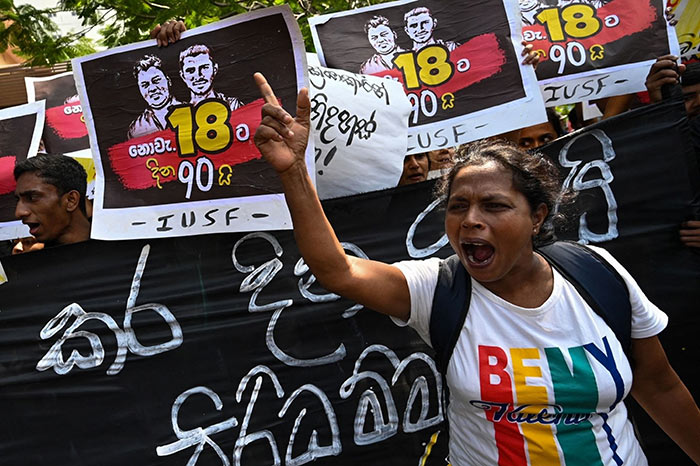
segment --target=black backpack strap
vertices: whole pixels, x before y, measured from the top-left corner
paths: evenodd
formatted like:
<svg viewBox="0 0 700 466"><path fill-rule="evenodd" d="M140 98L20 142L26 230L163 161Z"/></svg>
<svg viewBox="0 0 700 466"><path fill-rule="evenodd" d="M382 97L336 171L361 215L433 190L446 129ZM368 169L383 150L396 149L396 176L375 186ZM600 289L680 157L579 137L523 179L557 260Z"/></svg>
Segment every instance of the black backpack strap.
<svg viewBox="0 0 700 466"><path fill-rule="evenodd" d="M466 270L460 261L458 255L453 255L440 263L438 279L433 300L429 329L432 346L436 353L436 361L438 368L444 379L448 364L466 318L471 296L471 280Z"/></svg>
<svg viewBox="0 0 700 466"><path fill-rule="evenodd" d="M582 297L588 304L606 323L614 332L630 362L632 361L630 352L631 344L631 316L632 312L629 296L629 291L623 279L615 269L607 261L594 251L577 243L566 241L559 241L538 249L539 253L562 275L574 286Z"/></svg>

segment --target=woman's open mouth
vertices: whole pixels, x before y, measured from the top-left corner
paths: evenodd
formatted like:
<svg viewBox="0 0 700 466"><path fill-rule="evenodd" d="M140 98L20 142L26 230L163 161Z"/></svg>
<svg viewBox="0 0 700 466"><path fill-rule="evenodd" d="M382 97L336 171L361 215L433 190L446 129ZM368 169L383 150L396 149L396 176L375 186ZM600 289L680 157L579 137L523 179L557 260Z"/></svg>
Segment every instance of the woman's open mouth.
<svg viewBox="0 0 700 466"><path fill-rule="evenodd" d="M463 251L469 265L476 268L488 266L492 262L495 255L495 251L494 247L484 241L474 240L469 240L461 243Z"/></svg>

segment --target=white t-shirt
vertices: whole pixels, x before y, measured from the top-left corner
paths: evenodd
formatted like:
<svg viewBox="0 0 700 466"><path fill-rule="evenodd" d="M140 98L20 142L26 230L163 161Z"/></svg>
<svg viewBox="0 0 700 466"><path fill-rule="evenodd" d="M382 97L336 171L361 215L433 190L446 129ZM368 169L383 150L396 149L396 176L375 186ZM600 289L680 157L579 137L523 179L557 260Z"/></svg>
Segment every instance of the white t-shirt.
<svg viewBox="0 0 700 466"><path fill-rule="evenodd" d="M581 297L573 286L554 269L553 294L538 308L523 308L512 304L495 295L473 279L470 309L447 369L447 382L450 392L448 411L450 431L450 458L452 466L533 465L646 465L647 461L635 436L622 400L632 387L632 370L615 334ZM408 324L394 319L398 325L410 325L430 345L429 326L433 296L437 282L440 259L432 258L424 261L406 261L395 264L406 277L411 297L411 312ZM628 287L632 309L632 338L639 339L656 335L665 328L668 318L643 293L629 273L605 250L592 247L621 274Z"/></svg>

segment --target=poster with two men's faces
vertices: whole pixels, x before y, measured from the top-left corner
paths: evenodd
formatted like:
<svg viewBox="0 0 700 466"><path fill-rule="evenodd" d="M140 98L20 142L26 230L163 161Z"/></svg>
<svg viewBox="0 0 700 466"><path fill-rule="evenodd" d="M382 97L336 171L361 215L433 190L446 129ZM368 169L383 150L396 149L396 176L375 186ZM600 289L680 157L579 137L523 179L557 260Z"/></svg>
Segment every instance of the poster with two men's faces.
<svg viewBox="0 0 700 466"><path fill-rule="evenodd" d="M328 67L384 77L402 83L413 108L409 121L408 153L413 153L454 146L545 121L546 114L532 66L522 64L521 26L518 4L515 0L487 0L479 2L466 2L455 0L400 0L358 9L310 18L313 37L321 63Z"/></svg>
<svg viewBox="0 0 700 466"><path fill-rule="evenodd" d="M159 49L152 40L113 49L72 61L98 171L92 238L122 239L283 228L291 227L278 178L254 145L253 136L260 123L263 101L252 76L258 70L265 75L282 105L293 116L296 111L296 94L304 84L305 59L303 44L296 22L288 7L276 7L238 16L184 33L180 41Z"/></svg>

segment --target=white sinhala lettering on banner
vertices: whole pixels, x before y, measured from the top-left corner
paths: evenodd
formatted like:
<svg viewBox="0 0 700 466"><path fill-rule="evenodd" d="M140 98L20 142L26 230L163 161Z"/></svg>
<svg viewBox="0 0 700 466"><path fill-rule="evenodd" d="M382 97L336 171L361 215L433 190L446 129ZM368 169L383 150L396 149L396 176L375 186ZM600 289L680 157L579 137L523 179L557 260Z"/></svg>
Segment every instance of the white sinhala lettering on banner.
<svg viewBox="0 0 700 466"><path fill-rule="evenodd" d="M578 230L579 242L585 244L609 241L618 237L617 221L617 202L610 186L614 178L608 162L612 161L616 156L611 139L601 130L596 129L572 138L561 150L559 156L559 163L570 170L562 186L562 190L571 189L577 192L595 188L599 188L603 191L607 205L608 230L604 233L595 233L588 228L587 213L583 212L580 217ZM568 155L571 147L576 141L587 136L591 136L597 139L601 145L603 160L594 160L586 163L579 169L583 161L579 160L569 160ZM598 169L603 178L595 178L584 181L584 177L593 169ZM557 205L555 213L559 210Z"/></svg>
<svg viewBox="0 0 700 466"><path fill-rule="evenodd" d="M186 390L177 397L171 408L171 422L177 441L156 447L157 456L169 456L189 448L196 448L186 465L195 466L201 453L207 445L213 449L224 466L241 466L244 447L262 440L269 446L271 455L271 466L281 466L283 462L275 435L268 428L249 433L249 426L266 377L272 382L274 398L267 396L266 412L272 409L269 400L276 398L282 405L276 415L280 419L287 417L293 404L310 399L305 394L320 402L324 416L320 419L317 414L311 417L322 425L311 429L307 450L293 458L295 440L308 414L320 412L317 407L303 406L297 412L291 427L284 459L284 466L301 466L322 457L339 456L343 450L337 416L330 400L325 392L313 384L305 384L295 390L282 402L285 392L277 375L266 365L258 365L252 369L240 380L235 395L236 402L240 407L249 382L254 381L235 443L232 463L211 436L215 434L233 429L239 425L235 416L226 415L225 420L204 428L199 426L185 431L180 426L180 409L192 395L204 395L212 401L217 412L223 411L224 405L218 394L207 387L199 386ZM356 386L364 381L378 385L384 400L384 410L374 388L370 387L360 394L353 423L354 441L355 445L367 445L377 443L394 436L399 430L400 424L404 433L413 433L441 423L444 419L442 400L442 380L433 360L426 353L416 352L400 361L394 351L383 345L374 344L365 349L355 361L352 376L346 379L339 388L340 398L349 399L355 390ZM434 379L433 385L425 375L419 375L412 381L401 424L392 391L409 366L416 363L426 367ZM373 354L384 356L391 365L391 377L385 377L375 371L362 371L361 366L365 359ZM330 437L329 442L322 442L319 438L319 429L324 423L323 418L327 424ZM372 414L372 431L366 432L367 414ZM435 414L430 418L431 400L436 403Z"/></svg>
<svg viewBox="0 0 700 466"><path fill-rule="evenodd" d="M179 440L171 444L157 447L156 452L158 456L168 456L191 447L196 446L195 450L188 461L188 466L196 464L199 456L207 444L211 446L214 450L224 466L231 466L227 456L218 445L209 436L236 427L238 423L234 416L226 420L205 428L199 427L188 430L181 430L178 419L180 408L191 395L203 395L208 397L212 400L217 411L221 411L223 407L223 403L218 395L207 387L199 386L188 390L179 395L172 406L171 413L171 421L174 433Z"/></svg>
<svg viewBox="0 0 700 466"><path fill-rule="evenodd" d="M253 377L257 375L248 405L247 404L245 415L241 426L240 433L236 441L233 456L235 466L240 466L243 449L249 444L259 440L266 440L270 447L273 457L273 466L279 466L281 462L276 441L272 432L266 429L248 434L248 428L254 407L259 395L263 380L263 375L268 375L273 384L277 398L280 399L284 396L284 391L275 373L266 366L259 365L249 371L248 373L241 381L236 392L236 401L240 403L248 382Z"/></svg>
<svg viewBox="0 0 700 466"><path fill-rule="evenodd" d="M309 288L316 282L316 278L312 273L305 283L302 276L310 270L301 257L297 262L294 269L295 276L300 277L298 284L299 291L303 297L314 303L329 302L335 301L342 298L338 295L333 293L329 293L321 295L315 294L309 291ZM362 249L353 243L345 242L341 242L341 246L347 251L351 252L357 257L365 259L369 259ZM353 316L364 307L360 304L356 304L343 311L342 318L348 318Z"/></svg>
<svg viewBox="0 0 700 466"><path fill-rule="evenodd" d="M428 419L430 393L428 380L422 375L416 378L411 387L403 419L403 428L404 432L416 432L438 424L443 421L443 405L441 401L442 391L442 380L434 361L430 357L423 353L413 353L402 361L396 369L392 379L392 386L396 384L400 376L408 365L414 361L420 361L429 367L434 377L436 388L436 395L438 402L438 410L437 414ZM411 421L413 410L416 406L421 410L415 423ZM417 403L419 393L421 398L420 403Z"/></svg>
<svg viewBox="0 0 700 466"><path fill-rule="evenodd" d="M279 258L283 253L283 249L275 237L268 233L255 232L245 236L236 242L232 251L232 259L235 267L240 273L250 273L242 282L239 289L241 293L253 292L249 304L249 312L259 312L274 311L268 325L265 338L267 347L274 356L279 360L290 366L305 366L309 365L307 361L297 359L285 353L276 343L274 337L275 326L283 310L292 305L293 299L281 300L260 306L256 302L257 298L260 293L273 279L281 269L283 265ZM237 252L240 246L251 239L261 239L273 246L275 257L257 267L241 265L237 257Z"/></svg>
<svg viewBox="0 0 700 466"><path fill-rule="evenodd" d="M430 406L428 385L426 377L419 377L413 382L404 416L403 428L407 432L412 432L438 424L443 421L442 400L442 385L441 378L433 361L423 353L415 353L401 362L392 350L382 345L372 345L364 350L355 363L353 375L344 381L339 392L343 399L349 398L358 383L363 380L370 380L378 384L385 401L387 417L386 421L380 401L373 388L369 388L360 395L354 422L354 441L356 445L365 445L377 443L387 439L396 434L398 430L398 415L394 399L388 383L385 378L375 371L360 371L360 367L365 358L372 353L378 353L384 355L395 369L392 379L392 386L396 383L399 377L409 363L415 360L421 360L429 366L435 377L436 383L436 398L438 406L438 414L431 418L426 418ZM420 414L416 423L410 422L418 392L421 396ZM366 422L368 409L372 415L374 428L370 431L366 432Z"/></svg>
<svg viewBox="0 0 700 466"><path fill-rule="evenodd" d="M104 360L105 351L99 336L94 333L77 329L87 321L96 320L103 322L114 334L118 345L115 360L107 371L107 375L117 375L122 369L126 359L127 349L134 354L146 357L172 350L180 346L183 341L182 330L175 317L166 306L156 303L151 303L135 306L140 289L141 281L150 249L150 245L145 245L142 249L131 285L130 292L127 302L122 330L111 316L105 313L93 312L86 313L78 303L73 303L67 306L45 325L40 334L42 341L51 338L67 325L71 318L76 318L37 364L36 369L42 372L52 367L58 375L66 375L76 365L83 370L100 366ZM131 324L133 314L147 310L151 310L160 315L168 326L171 334L171 340L157 345L145 346L140 343ZM73 349L68 359L64 361L62 347L67 340L85 337L91 348L91 353L84 357L77 349Z"/></svg>
<svg viewBox="0 0 700 466"><path fill-rule="evenodd" d="M292 406L303 394L308 393L320 402L330 431L331 438L327 445L320 445L318 430L312 429L307 449L296 457L292 457L296 437L309 409L302 407L294 419L289 436L284 461L285 466L300 466L311 462L318 458L339 455L342 451L340 432L335 412L329 398L321 389L311 384L304 384L293 392L284 402L277 415L278 419L283 419L289 413ZM168 456L192 447L196 447L186 465L195 466L201 453L208 444L214 450L224 466L230 466L231 462L218 444L211 439L211 435L233 429L239 425L234 416L206 428L198 427L187 430L180 429L179 414L180 408L192 395L204 395L212 400L217 411L222 411L224 405L218 394L207 387L199 386L187 390L178 396L171 409L171 421L174 432L178 440L172 443L155 447L158 456ZM270 448L272 460L271 466L281 466L282 462L277 442L273 433L266 429L254 432L248 432L254 409L263 384L264 376L268 376L272 383L278 400L282 400L285 393L276 374L268 366L258 365L249 371L240 381L235 396L236 402L240 405L249 381L254 378L255 382L245 412L235 444L233 454L233 466L241 466L243 451L247 445L260 441L266 441ZM313 409L314 414L319 410Z"/></svg>
<svg viewBox="0 0 700 466"><path fill-rule="evenodd" d="M239 272L249 274L242 282L238 290L242 293L252 292L248 308L249 312L273 312L266 333L266 344L271 353L279 360L290 366L301 367L310 367L323 365L339 361L346 357L347 353L344 343L340 343L334 352L327 355L309 359L297 358L288 354L277 345L274 335L275 328L283 310L293 304L293 299L286 299L267 304L260 305L256 303L260 294L279 272L283 266L281 259L283 253L283 249L275 237L268 233L260 232L255 232L247 235L238 240L232 249L232 259L234 266ZM240 263L237 256L239 250L243 244L254 239L263 240L269 243L273 248L275 257L256 267L251 265L244 265ZM302 258L295 265L294 272L295 276L300 277L298 284L298 290L302 297L314 303L323 303L339 300L340 296L330 293L321 295L313 293L308 289L315 283L316 279L312 274L305 282L303 277L309 270ZM357 246L351 243L341 243L346 250L352 252L358 257L368 259L367 255ZM353 317L362 307L358 303L345 310L342 316L346 318Z"/></svg>
<svg viewBox="0 0 700 466"><path fill-rule="evenodd" d="M414 238L416 231L422 220L444 201L444 196L433 201L418 215L416 219L411 225L408 231L406 239L406 245L408 253L411 258L422 258L430 256L449 243L446 233L444 234L435 242L431 245L425 248L417 248L414 243Z"/></svg>
<svg viewBox="0 0 700 466"><path fill-rule="evenodd" d="M305 384L292 393L292 394L287 400L278 414L279 419L283 418L293 402L302 392L308 392L316 396L322 404L331 431L332 443L326 446L320 446L318 442L318 432L315 428L311 434L306 452L292 459L293 446L295 438L302 421L307 412L307 408L302 408L295 419L292 431L289 440L285 455L285 466L299 466L313 461L318 458L329 456L336 456L341 453L342 449L340 438L340 433L335 413L329 399L324 392L317 387L311 384Z"/></svg>

